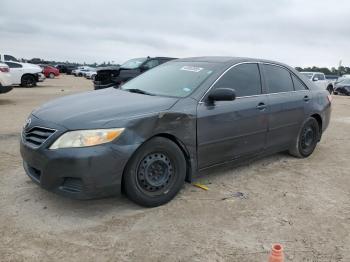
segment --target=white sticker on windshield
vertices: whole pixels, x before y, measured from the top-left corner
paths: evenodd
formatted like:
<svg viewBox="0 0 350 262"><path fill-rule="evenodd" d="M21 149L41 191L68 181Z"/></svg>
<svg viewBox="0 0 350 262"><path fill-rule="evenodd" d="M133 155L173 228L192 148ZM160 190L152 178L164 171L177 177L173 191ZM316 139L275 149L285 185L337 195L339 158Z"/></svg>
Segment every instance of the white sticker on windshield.
<svg viewBox="0 0 350 262"><path fill-rule="evenodd" d="M179 70L182 70L194 72L201 72L199 71L203 70L203 68L190 66L184 66Z"/></svg>
<svg viewBox="0 0 350 262"><path fill-rule="evenodd" d="M191 90L190 88L183 88L183 91L188 92L192 91Z"/></svg>

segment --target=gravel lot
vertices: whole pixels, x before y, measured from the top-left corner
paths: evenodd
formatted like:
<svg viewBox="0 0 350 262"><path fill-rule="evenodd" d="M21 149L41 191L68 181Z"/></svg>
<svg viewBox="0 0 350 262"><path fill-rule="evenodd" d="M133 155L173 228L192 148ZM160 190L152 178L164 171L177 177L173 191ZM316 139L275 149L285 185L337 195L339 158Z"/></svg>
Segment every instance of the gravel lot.
<svg viewBox="0 0 350 262"><path fill-rule="evenodd" d="M21 128L26 118L34 108L51 99L65 95L92 90L92 84L89 80L64 75L57 79L49 79L32 89L16 88L11 92L0 96L0 243L0 261L267 261L267 254L272 242L280 242L285 246L286 261L350 261L350 97L334 97L331 123L313 155L307 159L296 159L286 154L277 154L238 168L227 168L213 171L197 180L210 188L206 192L187 183L178 196L166 206L150 209L142 208L130 202L124 197L85 201L71 200L46 191L31 182L22 169L19 151L19 139Z"/></svg>

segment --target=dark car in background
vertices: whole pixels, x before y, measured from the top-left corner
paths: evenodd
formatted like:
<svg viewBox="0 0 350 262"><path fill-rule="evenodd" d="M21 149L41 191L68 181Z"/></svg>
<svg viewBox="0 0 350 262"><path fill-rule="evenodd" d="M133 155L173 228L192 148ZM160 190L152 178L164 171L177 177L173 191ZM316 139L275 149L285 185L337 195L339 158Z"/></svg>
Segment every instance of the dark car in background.
<svg viewBox="0 0 350 262"><path fill-rule="evenodd" d="M292 68L281 63L259 59L220 57L200 57L174 60L159 66L122 85L119 89L111 88L63 97L48 103L33 111L24 126L20 148L25 171L32 180L45 189L76 198L93 198L117 194L123 191L132 201L145 206L158 206L171 200L182 187L185 181L190 181L204 170L228 163L239 164L248 160L277 152L286 151L300 159L311 155L330 121L331 97L327 90L318 88Z"/></svg>
<svg viewBox="0 0 350 262"><path fill-rule="evenodd" d="M350 96L350 78L345 78L340 82L336 83L334 93L334 95L339 95L337 94L344 95Z"/></svg>
<svg viewBox="0 0 350 262"><path fill-rule="evenodd" d="M67 75L71 75L73 70L77 68L77 66L72 65L60 64L55 66L59 71L61 73L66 73Z"/></svg>
<svg viewBox="0 0 350 262"><path fill-rule="evenodd" d="M113 66L102 68L98 70L94 80L94 86L95 90L111 87L117 87L122 84L139 75L150 69L176 58L164 57L146 57L144 58L135 58L127 61L120 66Z"/></svg>

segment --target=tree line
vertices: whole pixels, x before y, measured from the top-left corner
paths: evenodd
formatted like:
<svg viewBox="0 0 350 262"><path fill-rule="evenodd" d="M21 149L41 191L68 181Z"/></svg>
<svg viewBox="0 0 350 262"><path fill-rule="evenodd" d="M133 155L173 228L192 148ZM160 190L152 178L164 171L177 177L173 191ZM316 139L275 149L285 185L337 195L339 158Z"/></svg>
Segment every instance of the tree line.
<svg viewBox="0 0 350 262"><path fill-rule="evenodd" d="M295 69L300 72L321 72L325 74L326 75L334 75L341 76L345 74L350 74L350 67L341 66L338 68L333 67L329 69L330 68L324 67L318 67L315 66L311 67L306 67L304 68L300 67L296 67Z"/></svg>

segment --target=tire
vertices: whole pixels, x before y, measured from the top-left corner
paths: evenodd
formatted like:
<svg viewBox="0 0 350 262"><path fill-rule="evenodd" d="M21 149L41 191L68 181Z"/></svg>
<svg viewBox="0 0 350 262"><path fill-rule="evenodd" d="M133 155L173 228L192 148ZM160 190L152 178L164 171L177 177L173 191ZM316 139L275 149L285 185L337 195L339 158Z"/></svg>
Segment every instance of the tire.
<svg viewBox="0 0 350 262"><path fill-rule="evenodd" d="M327 88L327 90L331 95L333 92L333 88L330 84Z"/></svg>
<svg viewBox="0 0 350 262"><path fill-rule="evenodd" d="M333 93L334 95L338 95L338 92L334 91Z"/></svg>
<svg viewBox="0 0 350 262"><path fill-rule="evenodd" d="M55 78L55 74L54 73L50 73L49 76L49 78L54 79Z"/></svg>
<svg viewBox="0 0 350 262"><path fill-rule="evenodd" d="M30 88L31 87L37 86L36 85L36 80L34 76L32 75L25 75L23 76L22 77L21 82L21 86Z"/></svg>
<svg viewBox="0 0 350 262"><path fill-rule="evenodd" d="M162 205L168 202L175 197L182 187L184 183L186 175L186 161L183 153L181 150L175 143L168 139L161 137L156 137L144 143L134 154L130 160L126 168L123 176L124 190L128 198L137 204L148 207L154 207Z"/></svg>
<svg viewBox="0 0 350 262"><path fill-rule="evenodd" d="M91 77L91 81L92 79L94 82L96 75L97 74L93 74Z"/></svg>
<svg viewBox="0 0 350 262"><path fill-rule="evenodd" d="M300 158L305 158L311 155L316 147L320 137L320 127L316 119L311 117L304 122L299 132L297 137L293 143L293 146L289 149L289 153L294 156Z"/></svg>

